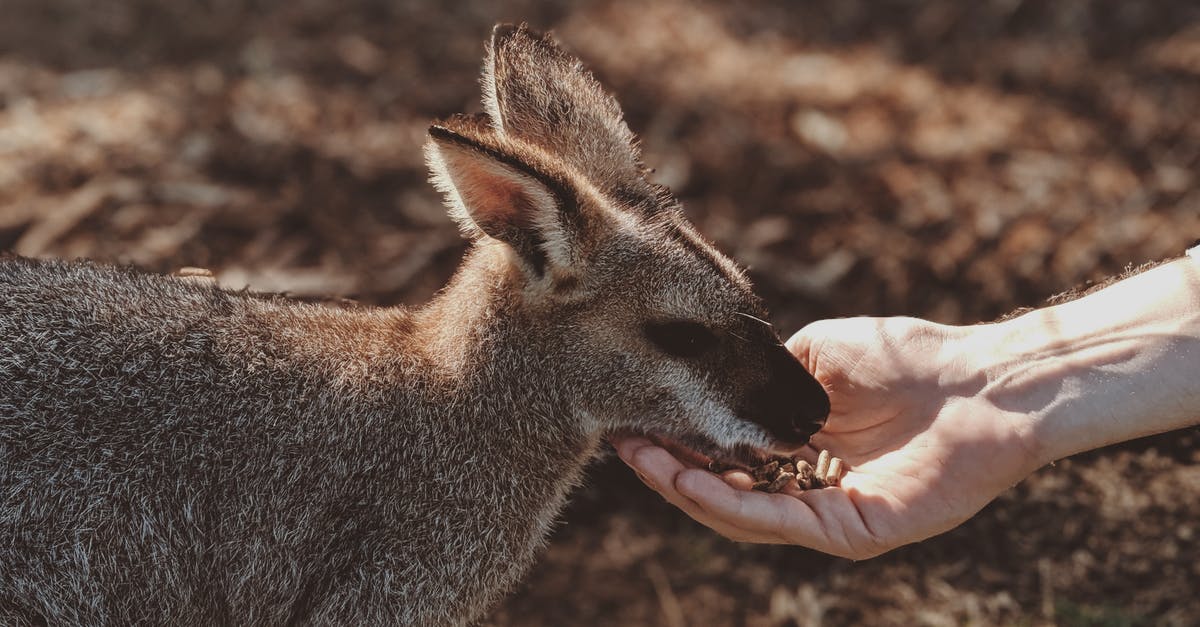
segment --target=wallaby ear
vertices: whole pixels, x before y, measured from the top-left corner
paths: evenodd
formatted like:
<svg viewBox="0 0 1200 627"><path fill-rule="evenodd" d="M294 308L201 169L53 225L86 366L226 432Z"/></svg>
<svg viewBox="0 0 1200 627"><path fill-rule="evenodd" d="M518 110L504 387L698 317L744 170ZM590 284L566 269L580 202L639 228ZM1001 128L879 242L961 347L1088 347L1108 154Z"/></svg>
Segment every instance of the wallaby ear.
<svg viewBox="0 0 1200 627"><path fill-rule="evenodd" d="M497 132L536 145L568 164L591 181L599 190L621 200L639 200L653 196L634 136L623 119L621 108L615 99L603 89L577 58L561 49L550 36L531 31L526 25L500 24L494 29L483 74L484 106Z"/></svg>
<svg viewBox="0 0 1200 627"><path fill-rule="evenodd" d="M577 205L564 184L519 157L487 143L484 139L470 137L437 124L429 129L430 139L425 150L433 184L444 195L451 214L465 234L472 238L489 237L508 244L536 276L545 275L549 266L567 267L573 263L576 234L571 232L564 221L564 213Z"/></svg>

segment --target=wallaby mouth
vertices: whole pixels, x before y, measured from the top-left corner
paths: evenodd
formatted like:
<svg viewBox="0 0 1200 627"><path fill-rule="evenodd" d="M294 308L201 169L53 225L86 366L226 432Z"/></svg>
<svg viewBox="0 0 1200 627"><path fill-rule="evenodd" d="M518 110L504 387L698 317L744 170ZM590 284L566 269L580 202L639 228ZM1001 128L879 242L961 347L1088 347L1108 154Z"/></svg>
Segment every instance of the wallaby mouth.
<svg viewBox="0 0 1200 627"><path fill-rule="evenodd" d="M682 461L695 466L750 469L761 465L778 456L790 456L801 450L825 424L831 409L830 399L824 387L801 363L772 332L766 347L765 377L755 386L742 392L744 400L738 404L729 419L759 426L766 438L755 438L758 442L722 446L711 436L695 427L689 428L678 425L673 429L622 429L617 433L641 435L665 448Z"/></svg>
<svg viewBox="0 0 1200 627"><path fill-rule="evenodd" d="M831 409L830 399L823 385L813 377L780 341L768 349L766 381L747 395L745 402L735 411L736 419L761 427L770 443L766 449L746 443L723 447L702 431L682 430L662 431L648 430L629 430L624 432L645 436L665 448L682 461L699 467L754 468L779 455L791 455L803 448L825 424Z"/></svg>
<svg viewBox="0 0 1200 627"><path fill-rule="evenodd" d="M713 440L699 433L681 434L671 434L623 429L618 432L622 435L636 435L644 437L664 448L681 461L689 465L701 468L743 469L747 471L763 464L780 454L795 452L791 450L766 450L747 444L738 444L731 448L720 446Z"/></svg>

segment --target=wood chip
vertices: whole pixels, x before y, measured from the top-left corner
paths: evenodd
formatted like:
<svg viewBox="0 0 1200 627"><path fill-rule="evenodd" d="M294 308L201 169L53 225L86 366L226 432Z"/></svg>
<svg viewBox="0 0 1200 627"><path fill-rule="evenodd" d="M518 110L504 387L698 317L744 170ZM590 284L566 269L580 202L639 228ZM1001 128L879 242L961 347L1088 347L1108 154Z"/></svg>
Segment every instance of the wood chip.
<svg viewBox="0 0 1200 627"><path fill-rule="evenodd" d="M822 480L827 476L831 454L826 450L822 450L819 455L815 470L815 474L818 479Z"/></svg>
<svg viewBox="0 0 1200 627"><path fill-rule="evenodd" d="M780 472L777 477L768 484L766 491L772 493L781 491L787 487L795 481L795 474L786 472Z"/></svg>
<svg viewBox="0 0 1200 627"><path fill-rule="evenodd" d="M774 460L752 469L751 473L754 479L761 481L771 481L778 473L780 464L778 460Z"/></svg>
<svg viewBox="0 0 1200 627"><path fill-rule="evenodd" d="M825 483L830 486L835 486L839 485L843 474L843 461L839 458L833 457L830 462L828 472L825 479Z"/></svg>

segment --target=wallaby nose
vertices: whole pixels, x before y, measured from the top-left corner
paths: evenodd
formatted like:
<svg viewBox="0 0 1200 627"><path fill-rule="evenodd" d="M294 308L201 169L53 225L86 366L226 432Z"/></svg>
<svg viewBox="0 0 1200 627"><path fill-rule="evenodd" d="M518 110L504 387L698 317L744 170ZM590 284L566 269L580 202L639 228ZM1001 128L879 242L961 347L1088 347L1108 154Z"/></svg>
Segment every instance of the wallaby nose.
<svg viewBox="0 0 1200 627"><path fill-rule="evenodd" d="M796 404L793 416L793 431L802 437L805 442L825 425L831 409L829 397L823 386L809 373L801 367L803 374L797 382Z"/></svg>
<svg viewBox="0 0 1200 627"><path fill-rule="evenodd" d="M798 445L806 443L825 423L830 411L829 397L823 387L783 345L768 348L768 382L753 394L747 409L747 418L763 426L776 439L784 443Z"/></svg>

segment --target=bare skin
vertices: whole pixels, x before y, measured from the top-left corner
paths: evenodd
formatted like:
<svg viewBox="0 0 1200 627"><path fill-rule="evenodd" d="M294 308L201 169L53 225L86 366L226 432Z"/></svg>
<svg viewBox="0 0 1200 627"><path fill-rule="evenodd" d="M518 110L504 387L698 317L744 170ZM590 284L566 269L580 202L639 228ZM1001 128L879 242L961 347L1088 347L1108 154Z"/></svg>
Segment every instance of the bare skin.
<svg viewBox="0 0 1200 627"><path fill-rule="evenodd" d="M693 466L643 438L616 439L617 452L647 484L696 520L736 541L801 545L848 558L863 559L942 533L962 523L1001 493L1047 463L1078 452L1150 434L1200 424L1200 259L1182 258L1127 279L1078 300L1038 310L1000 323L963 327L946 326L911 318L861 318L821 321L808 326L789 340L788 347L828 390L833 408L828 423L810 445L843 458L850 468L838 488L768 494L750 491L751 478L744 472L732 471L720 476Z"/></svg>

